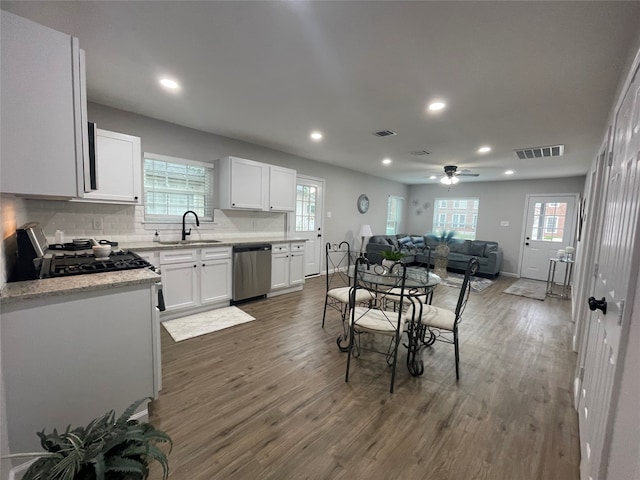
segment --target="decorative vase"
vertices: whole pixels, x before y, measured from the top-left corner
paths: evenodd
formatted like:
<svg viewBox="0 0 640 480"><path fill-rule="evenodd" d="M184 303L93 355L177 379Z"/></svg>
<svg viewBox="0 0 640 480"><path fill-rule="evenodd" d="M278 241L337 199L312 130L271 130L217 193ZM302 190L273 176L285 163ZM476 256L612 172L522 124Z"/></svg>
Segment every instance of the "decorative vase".
<svg viewBox="0 0 640 480"><path fill-rule="evenodd" d="M447 278L447 273L448 257L450 250L449 246L445 244L438 244L435 249L434 269L434 273L439 276L443 280Z"/></svg>
<svg viewBox="0 0 640 480"><path fill-rule="evenodd" d="M381 263L382 265L385 269L385 271L390 272L392 268L395 264L396 262L393 260L391 260L383 259Z"/></svg>

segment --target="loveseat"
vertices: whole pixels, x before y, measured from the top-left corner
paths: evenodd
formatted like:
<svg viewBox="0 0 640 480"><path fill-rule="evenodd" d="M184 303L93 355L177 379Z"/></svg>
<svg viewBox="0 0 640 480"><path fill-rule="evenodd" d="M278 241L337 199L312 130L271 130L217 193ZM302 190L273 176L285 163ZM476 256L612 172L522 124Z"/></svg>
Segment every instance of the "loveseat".
<svg viewBox="0 0 640 480"><path fill-rule="evenodd" d="M435 257L435 248L438 244L438 241L428 236L401 234L396 235L377 235L370 237L366 247L366 257L373 263L381 263L383 257L381 252L386 250L391 251L400 251L405 254L402 261L410 265L418 264L427 265L433 265ZM503 253L497 242L480 240L468 240L454 239L449 243L450 251L448 258L448 270L457 270L464 271L471 257L476 256L479 264L476 275L495 278L499 275L503 259Z"/></svg>

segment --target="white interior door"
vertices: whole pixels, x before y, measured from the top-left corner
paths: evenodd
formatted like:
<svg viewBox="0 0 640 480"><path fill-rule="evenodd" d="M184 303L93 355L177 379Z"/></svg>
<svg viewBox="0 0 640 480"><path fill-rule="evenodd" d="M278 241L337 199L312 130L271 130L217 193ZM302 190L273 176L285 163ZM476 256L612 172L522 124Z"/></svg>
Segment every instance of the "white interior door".
<svg viewBox="0 0 640 480"><path fill-rule="evenodd" d="M301 176L297 176L296 199L296 204L295 219L289 224L292 226L295 236L307 239L305 249L305 276L320 275L322 255L323 251L322 244L323 195L324 189L324 180Z"/></svg>
<svg viewBox="0 0 640 480"><path fill-rule="evenodd" d="M637 282L640 253L637 243L640 211L640 80L636 77L630 85L617 113L613 144L614 150L601 215L602 219L600 249L596 261L598 266L593 297L606 303L606 313L597 309L591 316L584 372L579 407L579 417L581 452L581 479L606 479L613 428L616 412L615 406L625 394L616 383L616 375L624 370L619 353L628 348L638 349L638 345L626 344L630 324L632 320L631 308L625 308L625 302L631 305ZM637 433L637 424L619 429L628 429ZM635 455L628 458L631 468L637 454L637 443ZM637 364L626 367L637 369Z"/></svg>
<svg viewBox="0 0 640 480"><path fill-rule="evenodd" d="M549 269L549 258L557 258L557 251L573 244L573 238L575 226L575 208L577 200L577 194L560 194L544 196L528 196L521 269L520 277L539 280L547 280ZM556 268L556 279L563 278L565 265L559 262Z"/></svg>

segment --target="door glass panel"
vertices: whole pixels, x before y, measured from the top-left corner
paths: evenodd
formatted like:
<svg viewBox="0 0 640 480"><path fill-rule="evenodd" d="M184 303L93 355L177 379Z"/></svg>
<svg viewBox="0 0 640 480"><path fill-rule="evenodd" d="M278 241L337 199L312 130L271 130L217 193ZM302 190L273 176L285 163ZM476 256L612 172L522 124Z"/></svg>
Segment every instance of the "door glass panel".
<svg viewBox="0 0 640 480"><path fill-rule="evenodd" d="M530 236L532 240L551 242L562 242L563 240L567 209L567 203L561 202L562 203L555 202L553 203L536 203L534 207L534 216L532 224L532 228Z"/></svg>
<svg viewBox="0 0 640 480"><path fill-rule="evenodd" d="M296 218L295 224L296 228L296 232L306 232L315 231L315 219L317 188L313 186L305 185L297 185Z"/></svg>

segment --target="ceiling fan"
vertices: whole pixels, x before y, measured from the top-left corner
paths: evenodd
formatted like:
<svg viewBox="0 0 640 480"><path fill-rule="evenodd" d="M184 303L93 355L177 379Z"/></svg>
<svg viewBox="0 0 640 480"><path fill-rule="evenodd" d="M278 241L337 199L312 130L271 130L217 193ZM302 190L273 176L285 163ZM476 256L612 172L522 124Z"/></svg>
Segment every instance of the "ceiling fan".
<svg viewBox="0 0 640 480"><path fill-rule="evenodd" d="M467 170L458 170L458 167L453 165L444 166L444 173L439 181L442 183L449 186L458 183L459 179L458 177L463 176L478 177L480 174L471 173Z"/></svg>

